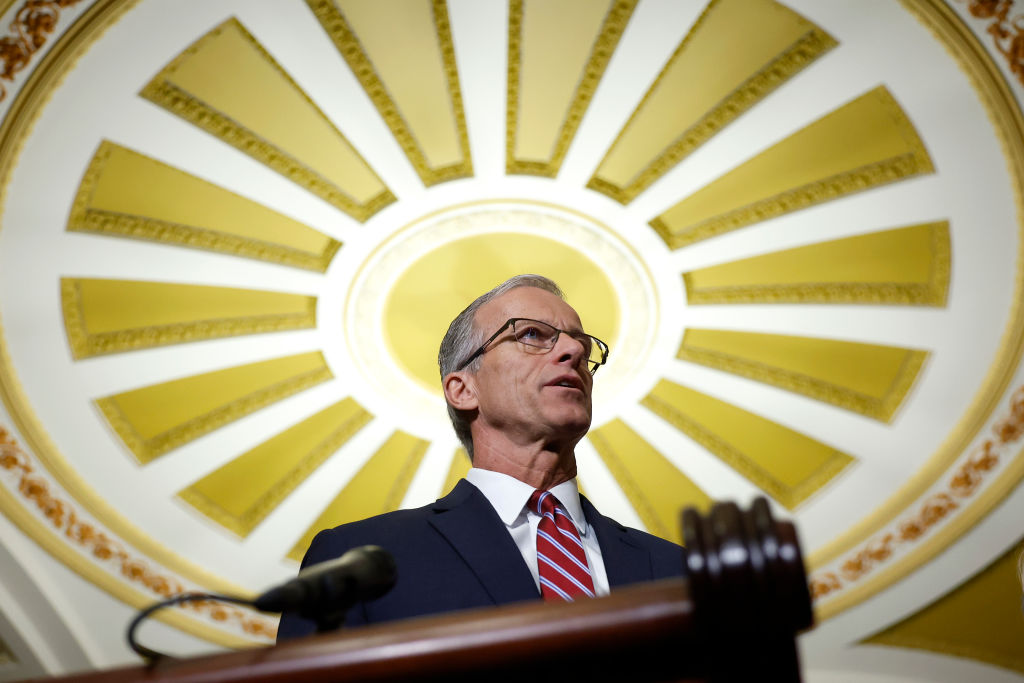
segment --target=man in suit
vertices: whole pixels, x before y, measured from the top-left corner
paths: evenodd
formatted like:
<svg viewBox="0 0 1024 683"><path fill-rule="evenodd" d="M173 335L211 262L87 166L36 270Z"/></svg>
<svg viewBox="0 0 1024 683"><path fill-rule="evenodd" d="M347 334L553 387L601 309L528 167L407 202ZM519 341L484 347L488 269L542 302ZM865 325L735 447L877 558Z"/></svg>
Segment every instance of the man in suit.
<svg viewBox="0 0 1024 683"><path fill-rule="evenodd" d="M605 594L616 587L683 574L683 548L638 530L627 528L604 516L577 491L575 447L591 426L593 374L607 359L607 345L584 332L582 323L553 281L533 274L514 277L474 301L453 321L440 347L439 360L443 389L455 430L474 465L448 496L422 508L397 511L323 531L315 537L302 563L304 567L335 558L361 545L380 545L395 557L398 578L395 587L382 598L355 606L346 617L347 626L537 599L554 600ZM279 640L314 632L313 622L288 613L281 618Z"/></svg>

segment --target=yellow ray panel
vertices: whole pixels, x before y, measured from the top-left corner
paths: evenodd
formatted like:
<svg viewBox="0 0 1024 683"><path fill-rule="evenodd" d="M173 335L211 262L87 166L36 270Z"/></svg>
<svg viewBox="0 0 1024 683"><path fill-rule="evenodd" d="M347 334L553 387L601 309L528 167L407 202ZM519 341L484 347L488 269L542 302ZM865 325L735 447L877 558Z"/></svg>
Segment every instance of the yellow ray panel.
<svg viewBox="0 0 1024 683"><path fill-rule="evenodd" d="M68 224L68 230L147 239L165 243L210 250L323 272L341 245L338 241L254 202L160 162L110 142L103 141L83 177Z"/></svg>
<svg viewBox="0 0 1024 683"><path fill-rule="evenodd" d="M372 419L372 415L351 398L346 398L295 425L236 458L180 492L178 496L214 521L242 537L246 536L288 495L331 455Z"/></svg>
<svg viewBox="0 0 1024 683"><path fill-rule="evenodd" d="M643 405L685 433L790 510L823 486L853 461L851 457L800 433L727 403L667 380L661 380L642 401Z"/></svg>
<svg viewBox="0 0 1024 683"><path fill-rule="evenodd" d="M951 259L948 221L899 228L825 242L763 255L683 273L688 304L767 303L849 303L945 306L949 286Z"/></svg>
<svg viewBox="0 0 1024 683"><path fill-rule="evenodd" d="M913 615L877 634L865 639L864 643L926 650L943 654L974 659L1024 674L1024 618L1021 607L1020 584L1017 567L1021 546L1018 542L993 563L948 594Z"/></svg>
<svg viewBox="0 0 1024 683"><path fill-rule="evenodd" d="M681 512L684 507L695 506L705 513L712 503L709 496L644 439L618 418L590 432L589 439L640 517L649 532L677 543L682 543Z"/></svg>
<svg viewBox="0 0 1024 683"><path fill-rule="evenodd" d="M650 223L670 248L674 249L770 218L843 196L932 171L933 165L911 122L885 86L880 86L821 118L720 177L676 204Z"/></svg>
<svg viewBox="0 0 1024 683"><path fill-rule="evenodd" d="M141 95L237 148L362 222L394 200L394 196L360 155L303 91L236 19L231 18L216 27L185 50L142 89Z"/></svg>
<svg viewBox="0 0 1024 683"><path fill-rule="evenodd" d="M554 177L558 171L570 144L636 4L636 0L513 0L510 4L507 98L506 169L508 173L525 173Z"/></svg>
<svg viewBox="0 0 1024 683"><path fill-rule="evenodd" d="M460 479L464 478L472 464L465 449L459 446L455 451L439 497L447 495L453 489Z"/></svg>
<svg viewBox="0 0 1024 683"><path fill-rule="evenodd" d="M266 291L170 283L101 279L61 278L61 295L65 327L74 358L79 359L102 354L239 335L315 327L315 297Z"/></svg>
<svg viewBox="0 0 1024 683"><path fill-rule="evenodd" d="M896 347L805 337L719 330L688 328L678 352L678 358L746 377L836 405L882 421L889 421L909 390L928 355L927 352Z"/></svg>
<svg viewBox="0 0 1024 683"><path fill-rule="evenodd" d="M836 44L833 38L812 23L773 0L712 0L674 53L606 155L587 186L626 204L700 145Z"/></svg>
<svg viewBox="0 0 1024 683"><path fill-rule="evenodd" d="M388 2L365 2L361 0L306 0L308 4L360 82L424 183L428 185L473 175L466 123L445 0L392 0Z"/></svg>
<svg viewBox="0 0 1024 683"><path fill-rule="evenodd" d="M234 367L149 386L99 399L95 401L110 424L141 463L146 463L171 450L268 405L333 377L320 351L302 354Z"/></svg>
<svg viewBox="0 0 1024 683"><path fill-rule="evenodd" d="M427 441L397 430L355 475L305 533L288 554L290 559L301 560L313 537L321 530L397 509L402 501L429 445Z"/></svg>

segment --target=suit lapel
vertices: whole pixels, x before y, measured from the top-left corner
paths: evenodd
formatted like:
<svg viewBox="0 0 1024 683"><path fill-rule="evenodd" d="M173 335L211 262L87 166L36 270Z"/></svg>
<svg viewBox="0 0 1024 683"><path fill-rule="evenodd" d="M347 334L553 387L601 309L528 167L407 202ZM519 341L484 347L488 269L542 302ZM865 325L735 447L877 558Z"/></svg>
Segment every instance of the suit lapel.
<svg viewBox="0 0 1024 683"><path fill-rule="evenodd" d="M479 580L495 604L499 604L540 598L531 574L505 526L485 496L474 485L461 479L451 494L433 504L434 515L429 523L444 536Z"/></svg>
<svg viewBox="0 0 1024 683"><path fill-rule="evenodd" d="M625 527L599 513L589 500L581 495L580 497L585 516L597 535L610 588L649 580L653 579L653 570L649 551L629 538Z"/></svg>

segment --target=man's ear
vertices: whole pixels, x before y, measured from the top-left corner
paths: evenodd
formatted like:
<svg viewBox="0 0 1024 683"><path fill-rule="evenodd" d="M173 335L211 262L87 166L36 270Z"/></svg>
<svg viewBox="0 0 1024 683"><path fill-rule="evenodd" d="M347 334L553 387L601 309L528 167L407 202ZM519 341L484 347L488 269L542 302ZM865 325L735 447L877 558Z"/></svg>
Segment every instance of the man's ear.
<svg viewBox="0 0 1024 683"><path fill-rule="evenodd" d="M443 388L446 400L454 408L461 411L473 410L479 407L472 375L467 372L459 371L447 374L443 380Z"/></svg>

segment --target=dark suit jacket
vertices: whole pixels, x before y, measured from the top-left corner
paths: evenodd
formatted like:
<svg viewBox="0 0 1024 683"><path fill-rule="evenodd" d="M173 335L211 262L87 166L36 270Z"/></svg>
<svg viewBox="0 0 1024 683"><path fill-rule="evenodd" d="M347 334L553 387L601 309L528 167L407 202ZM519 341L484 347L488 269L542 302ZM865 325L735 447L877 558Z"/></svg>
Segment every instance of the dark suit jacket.
<svg viewBox="0 0 1024 683"><path fill-rule="evenodd" d="M396 511L320 532L313 540L301 566L305 567L336 558L351 548L367 545L380 545L394 556L397 567L397 583L385 597L353 607L346 618L346 627L432 614L539 599L540 594L518 548L487 498L467 480L461 480L449 495L423 508ZM600 514L586 498L580 496L584 513L597 535L610 587L683 575L684 551L680 546L620 524ZM279 626L278 641L314 633L314 622L285 612Z"/></svg>

